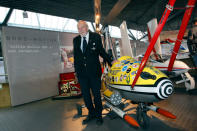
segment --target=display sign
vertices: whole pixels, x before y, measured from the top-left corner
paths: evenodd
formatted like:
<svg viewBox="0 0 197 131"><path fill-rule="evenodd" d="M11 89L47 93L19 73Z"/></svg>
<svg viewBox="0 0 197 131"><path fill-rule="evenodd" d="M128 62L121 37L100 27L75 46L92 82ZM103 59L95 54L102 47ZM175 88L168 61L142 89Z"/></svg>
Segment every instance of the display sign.
<svg viewBox="0 0 197 131"><path fill-rule="evenodd" d="M53 96L58 94L58 86L60 67L60 55L58 37L58 32L47 31L43 31L31 29L18 28L14 27L2 27L2 43L5 65L6 63L6 69L8 74L9 88L10 86L11 103L13 106L33 101L48 97Z"/></svg>

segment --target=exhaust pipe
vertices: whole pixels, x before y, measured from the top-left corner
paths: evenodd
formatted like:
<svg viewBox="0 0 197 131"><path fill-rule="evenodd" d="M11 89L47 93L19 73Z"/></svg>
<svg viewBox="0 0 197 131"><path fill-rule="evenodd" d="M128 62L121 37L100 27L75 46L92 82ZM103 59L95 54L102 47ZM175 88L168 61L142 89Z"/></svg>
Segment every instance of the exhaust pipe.
<svg viewBox="0 0 197 131"><path fill-rule="evenodd" d="M125 113L125 112L118 108L114 106L107 102L106 101L105 105L113 110L116 114L122 118L127 122L133 126L138 127L140 127L137 121L133 118Z"/></svg>
<svg viewBox="0 0 197 131"><path fill-rule="evenodd" d="M168 111L153 105L149 106L147 106L147 108L160 114L164 116L172 119L176 119L176 116L171 113Z"/></svg>

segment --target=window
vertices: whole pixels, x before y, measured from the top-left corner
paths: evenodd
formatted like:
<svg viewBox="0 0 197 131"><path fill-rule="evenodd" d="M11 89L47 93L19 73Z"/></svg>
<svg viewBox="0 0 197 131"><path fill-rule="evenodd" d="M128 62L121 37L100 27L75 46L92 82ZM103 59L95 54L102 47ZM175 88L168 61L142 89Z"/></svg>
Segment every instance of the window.
<svg viewBox="0 0 197 131"><path fill-rule="evenodd" d="M23 18L23 12L25 11L14 9L8 22L8 25L11 26L27 27L30 28L37 28L39 27L36 15L37 14L32 12L26 11L28 16L28 18Z"/></svg>
<svg viewBox="0 0 197 131"><path fill-rule="evenodd" d="M3 7L0 6L0 22L1 24L4 20L9 10L9 8Z"/></svg>

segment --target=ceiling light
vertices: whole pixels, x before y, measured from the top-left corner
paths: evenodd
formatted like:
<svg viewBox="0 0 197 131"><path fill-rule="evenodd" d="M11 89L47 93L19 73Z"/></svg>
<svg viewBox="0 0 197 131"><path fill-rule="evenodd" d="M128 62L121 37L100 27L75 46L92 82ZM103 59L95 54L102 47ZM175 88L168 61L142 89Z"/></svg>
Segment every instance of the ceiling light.
<svg viewBox="0 0 197 131"><path fill-rule="evenodd" d="M100 15L98 14L96 14L96 19L100 19Z"/></svg>

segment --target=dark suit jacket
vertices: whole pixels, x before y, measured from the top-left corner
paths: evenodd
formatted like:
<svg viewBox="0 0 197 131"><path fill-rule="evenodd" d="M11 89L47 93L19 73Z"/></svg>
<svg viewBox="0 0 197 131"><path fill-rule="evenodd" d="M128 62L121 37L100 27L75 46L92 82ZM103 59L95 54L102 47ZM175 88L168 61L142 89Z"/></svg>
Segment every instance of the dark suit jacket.
<svg viewBox="0 0 197 131"><path fill-rule="evenodd" d="M109 56L105 51L102 44L101 37L99 34L91 32L89 32L89 38L88 45L87 45L85 53L82 53L81 46L81 36L79 35L73 39L74 53L74 64L75 72L76 72L78 77L81 76L96 76L100 77L102 73L101 71L101 67L99 59L99 55L106 61L107 61L110 66L112 61Z"/></svg>

